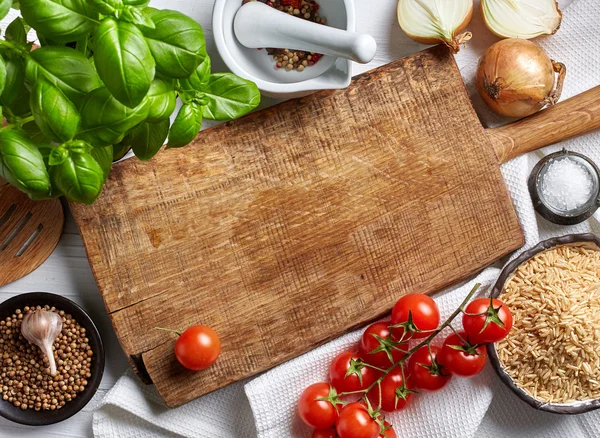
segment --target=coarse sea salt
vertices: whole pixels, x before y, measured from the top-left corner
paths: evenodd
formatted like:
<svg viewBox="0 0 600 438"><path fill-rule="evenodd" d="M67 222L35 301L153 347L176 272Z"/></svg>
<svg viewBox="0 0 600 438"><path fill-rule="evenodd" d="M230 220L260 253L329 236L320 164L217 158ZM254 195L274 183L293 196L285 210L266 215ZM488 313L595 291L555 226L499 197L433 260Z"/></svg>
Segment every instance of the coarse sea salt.
<svg viewBox="0 0 600 438"><path fill-rule="evenodd" d="M579 209L589 201L594 187L592 177L586 167L569 157L565 157L551 162L546 171L542 176L541 185L541 193L544 199L549 206L561 211L571 211Z"/></svg>

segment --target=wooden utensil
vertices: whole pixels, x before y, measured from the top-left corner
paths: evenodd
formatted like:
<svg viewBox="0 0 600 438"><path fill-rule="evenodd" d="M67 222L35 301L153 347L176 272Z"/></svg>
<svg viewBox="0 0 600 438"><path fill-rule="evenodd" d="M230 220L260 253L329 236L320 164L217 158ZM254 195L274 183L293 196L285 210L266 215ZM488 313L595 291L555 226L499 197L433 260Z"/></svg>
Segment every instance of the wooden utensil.
<svg viewBox="0 0 600 438"><path fill-rule="evenodd" d="M356 77L347 89L320 92L298 100L292 100L202 132L188 148L167 150L147 164L132 159L116 165L100 199L93 206L72 205L96 279L122 346L139 373L152 380L169 406L176 406L208 392L277 365L347 331L385 315L400 295L412 292L431 293L470 276L524 244L522 231L500 172L500 163L514 156L600 126L600 87L546 110L529 119L507 127L484 131L473 109L455 61L444 47L434 47ZM176 338L154 327L182 329L195 322L213 326L222 340L222 355L213 367L200 372L186 371L178 364L172 351Z"/></svg>
<svg viewBox="0 0 600 438"><path fill-rule="evenodd" d="M0 182L0 286L10 283L30 273L42 264L49 256L57 245L63 230L64 220L64 214L62 205L58 199L43 201L32 201L23 193L11 186Z"/></svg>

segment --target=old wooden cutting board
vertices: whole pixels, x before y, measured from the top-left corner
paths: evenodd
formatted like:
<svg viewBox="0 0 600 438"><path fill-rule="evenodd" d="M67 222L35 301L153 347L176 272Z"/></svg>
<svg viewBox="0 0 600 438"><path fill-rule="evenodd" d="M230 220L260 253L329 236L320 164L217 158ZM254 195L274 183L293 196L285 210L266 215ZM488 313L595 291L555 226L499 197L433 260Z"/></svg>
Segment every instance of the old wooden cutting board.
<svg viewBox="0 0 600 438"><path fill-rule="evenodd" d="M412 292L433 292L467 277L522 245L524 237L499 171L499 163L470 102L454 60L443 47L424 51L361 75L345 90L320 92L298 100L292 100L205 131L189 147L163 152L147 164L132 159L116 165L100 199L92 206L72 205L87 250L90 262L122 346L138 371L151 379L169 406L176 406L215 389L267 369L388 312L400 295ZM176 337L154 327L183 328L196 322L212 326L222 338L222 355L214 366L202 372L185 372L172 355Z"/></svg>

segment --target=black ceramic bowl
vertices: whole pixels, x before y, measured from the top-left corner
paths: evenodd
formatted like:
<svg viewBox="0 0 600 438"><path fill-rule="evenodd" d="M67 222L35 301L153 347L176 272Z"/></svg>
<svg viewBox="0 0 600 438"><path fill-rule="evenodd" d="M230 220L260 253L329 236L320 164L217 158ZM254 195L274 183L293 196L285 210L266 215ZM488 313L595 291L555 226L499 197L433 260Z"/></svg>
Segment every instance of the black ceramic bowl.
<svg viewBox="0 0 600 438"><path fill-rule="evenodd" d="M528 404L538 410L559 414L580 414L600 408L600 399L596 399L567 403L547 403L534 398L518 386L504 369L498 357L495 344L488 344L487 348L490 361L501 380L520 398ZM493 288L491 294L496 298L500 295L506 282L518 267L532 257L541 252L556 246L565 245L587 245L600 249L600 239L592 234L575 234L546 240L527 251L523 253L517 258L505 266Z"/></svg>
<svg viewBox="0 0 600 438"><path fill-rule="evenodd" d="M48 425L62 421L72 416L82 409L90 400L96 392L102 378L104 370L105 356L102 340L96 327L92 320L83 309L71 300L56 294L39 292L20 294L0 303L0 320L12 315L16 309L21 309L26 306L49 305L72 315L75 320L85 329L93 353L91 365L91 376L85 389L73 400L66 403L62 408L52 411L36 411L32 409L23 410L0 398L0 415L12 421L23 424L37 426Z"/></svg>

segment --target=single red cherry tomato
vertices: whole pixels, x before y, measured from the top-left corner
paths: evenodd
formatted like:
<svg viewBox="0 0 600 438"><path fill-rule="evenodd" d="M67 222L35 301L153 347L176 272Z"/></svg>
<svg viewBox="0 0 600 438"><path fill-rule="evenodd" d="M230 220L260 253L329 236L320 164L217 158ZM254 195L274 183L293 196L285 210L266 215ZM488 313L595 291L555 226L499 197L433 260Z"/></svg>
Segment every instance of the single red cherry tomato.
<svg viewBox="0 0 600 438"><path fill-rule="evenodd" d="M440 347L431 346L431 355L427 346L423 346L415 352L410 357L405 371L405 375L410 376L411 383L418 389L424 391L436 391L444 387L451 380L451 374L442 366L437 363L436 359L440 351Z"/></svg>
<svg viewBox="0 0 600 438"><path fill-rule="evenodd" d="M334 405L337 396L335 390L329 383L324 382L320 382L311 385L304 390L300 397L298 407L300 418L309 426L316 429L326 429L334 426L338 416L338 411ZM330 400L317 400L322 398Z"/></svg>
<svg viewBox="0 0 600 438"><path fill-rule="evenodd" d="M393 325L404 324L409 325L408 329L413 335L406 334L404 338L408 339L409 335L412 339L424 338L430 335L432 330L434 330L438 327L440 320L440 316L438 307L434 300L428 296L423 294L409 294L400 298L393 307L391 320ZM402 339L404 331L404 327L394 328L393 333L395 339ZM409 321L409 312L412 319L412 325ZM416 329L421 330L421 332L415 332Z"/></svg>
<svg viewBox="0 0 600 438"><path fill-rule="evenodd" d="M336 425L336 430L339 438L378 438L380 431L380 427L369 413L366 407L360 403L355 402L347 405L341 410Z"/></svg>
<svg viewBox="0 0 600 438"><path fill-rule="evenodd" d="M386 369L403 358L406 354L399 350L408 350L408 342L404 342L399 345L395 346L391 336L391 330L389 329L390 321L377 322L369 326L364 332L360 341L359 348L360 354L364 361L380 368ZM378 350L378 352L374 353L371 352ZM389 360L391 354L392 361Z"/></svg>
<svg viewBox="0 0 600 438"><path fill-rule="evenodd" d="M381 410L389 412L398 411L404 409L412 397L412 384L408 378L405 386L401 368L396 367L385 376L381 382ZM379 385L375 385L367 394L370 402L373 407L377 407L379 403Z"/></svg>
<svg viewBox="0 0 600 438"><path fill-rule="evenodd" d="M332 428L324 429L317 429L313 431L311 438L337 438L337 434L336 430L333 426Z"/></svg>
<svg viewBox="0 0 600 438"><path fill-rule="evenodd" d="M489 298L480 298L474 300L468 304L462 317L463 327L469 337L469 341L476 344L497 342L505 338L508 334L512 327L513 321L512 313L506 304L496 299L492 299L491 304Z"/></svg>
<svg viewBox="0 0 600 438"><path fill-rule="evenodd" d="M372 384L378 377L378 372L367 366L359 355L351 351L346 351L339 354L333 360L330 366L329 374L331 383L338 392L347 392L358 391L366 388Z"/></svg>
<svg viewBox="0 0 600 438"><path fill-rule="evenodd" d="M381 432L378 438L397 438L397 435L389 422L385 421L384 424L387 429L386 430Z"/></svg>
<svg viewBox="0 0 600 438"><path fill-rule="evenodd" d="M181 333L175 344L174 350L177 360L186 368L197 371L205 369L214 364L220 355L221 347L220 340L216 332L209 327L202 325L194 325Z"/></svg>
<svg viewBox="0 0 600 438"><path fill-rule="evenodd" d="M454 375L465 377L470 377L476 375L482 371L485 365L487 358L486 348L482 345L478 346L462 341L467 339L467 335L463 330L457 334L453 333L448 336L444 342L442 348L437 357L438 363L443 366Z"/></svg>

